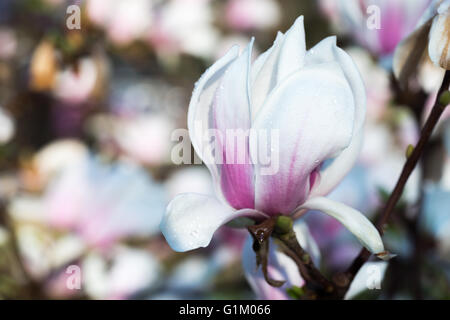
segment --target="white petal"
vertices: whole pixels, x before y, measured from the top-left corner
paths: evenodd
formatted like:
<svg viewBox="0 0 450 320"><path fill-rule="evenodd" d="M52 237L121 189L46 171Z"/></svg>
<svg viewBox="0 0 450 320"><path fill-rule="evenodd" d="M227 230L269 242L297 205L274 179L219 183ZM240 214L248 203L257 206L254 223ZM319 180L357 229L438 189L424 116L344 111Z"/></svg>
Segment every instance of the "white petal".
<svg viewBox="0 0 450 320"><path fill-rule="evenodd" d="M352 58L343 50L336 45L336 37L332 36L324 39L306 53L306 66L333 61L338 63L342 70L350 86L354 96L355 104L355 131L357 131L364 125L366 109L366 92L363 80L357 67Z"/></svg>
<svg viewBox="0 0 450 320"><path fill-rule="evenodd" d="M303 21L303 16L300 16L290 28L285 35L279 31L272 47L258 57L252 67L252 119L254 120L269 94L274 88L288 76L297 71L303 67L306 53L305 36Z"/></svg>
<svg viewBox="0 0 450 320"><path fill-rule="evenodd" d="M354 119L354 102L350 88L342 72L336 63L331 62L304 68L290 77L275 88L263 107L253 125L250 135L250 146L252 159L255 164L255 198L256 208L268 214L288 214L305 200L309 192L309 181L310 175L324 160L334 156L349 145L352 134ZM271 159L274 172L267 173L267 166L262 165L261 153L265 147L263 139L257 140L261 132L267 135L278 132L281 141L272 141Z"/></svg>
<svg viewBox="0 0 450 320"><path fill-rule="evenodd" d="M277 76L277 83L279 83L287 77L293 73L299 70L303 67L305 60L306 46L305 42L304 19L301 15L295 22L291 28L287 31L285 35L284 40L281 46L280 56L278 61Z"/></svg>
<svg viewBox="0 0 450 320"><path fill-rule="evenodd" d="M363 137L363 128L365 120L366 108L366 94L364 84L360 73L352 59L348 54L337 46L335 37L330 37L323 40L307 52L306 59L306 66L325 62L334 61L339 64L351 88L355 103L355 119L352 140L348 147L336 158L330 166L322 170L320 182L316 185L312 193L314 195L325 195L333 189L351 169L357 160L362 143Z"/></svg>
<svg viewBox="0 0 450 320"><path fill-rule="evenodd" d="M381 289L381 283L384 277L388 264L387 262L383 261L377 261L375 262L366 262L361 268L356 275L349 288L349 289L345 295L344 299L348 300L353 298L366 290Z"/></svg>
<svg viewBox="0 0 450 320"><path fill-rule="evenodd" d="M188 118L188 126L191 142L196 152L205 163L212 175L216 189L216 193L220 198L220 188L218 187L219 179L219 173L214 161L214 156L209 149L208 144L203 141L205 133L211 128L212 106L215 93L225 72L230 65L239 55L239 46L233 46L222 58L217 61L208 69L205 72L196 84L192 94L191 100L189 105Z"/></svg>
<svg viewBox="0 0 450 320"><path fill-rule="evenodd" d="M215 152L221 152L223 157L223 164L219 164L220 170L220 184L222 193L229 204L235 209L250 208L254 208L254 180L253 167L250 163L249 158L249 154L248 137L241 143L237 143L234 136L229 138L228 134L229 130L243 130L240 132L245 132L250 129L251 124L250 113L250 94L249 90L250 80L250 62L253 43L253 38L246 49L228 68L223 77L217 90L213 105L213 126L222 138L218 142L218 150Z"/></svg>
<svg viewBox="0 0 450 320"><path fill-rule="evenodd" d="M277 74L276 72L277 64L282 42L284 38L283 34L279 32L274 42L272 47L258 57L252 66L251 87L252 93L251 112L253 121L254 120L260 109L273 88L276 86L276 78Z"/></svg>
<svg viewBox="0 0 450 320"><path fill-rule="evenodd" d="M253 210L244 210L236 211L224 205L215 198L209 196L191 193L181 194L174 198L169 204L160 226L161 230L170 246L176 251L181 252L195 249L201 247L206 247L210 242L214 233L219 227L235 218L246 216L265 216Z"/></svg>
<svg viewBox="0 0 450 320"><path fill-rule="evenodd" d="M450 69L450 54L449 50L450 40L450 16L446 11L445 13L437 15L433 20L432 26L430 31L429 38L428 50L429 56L435 65L448 70Z"/></svg>
<svg viewBox="0 0 450 320"><path fill-rule="evenodd" d="M310 199L302 205L299 209L303 209L318 210L333 217L339 221L351 232L356 236L363 246L371 252L377 254L385 252L384 246L379 233L372 223L360 212L350 207L338 202L322 197L316 197L311 199Z"/></svg>
<svg viewBox="0 0 450 320"><path fill-rule="evenodd" d="M363 143L363 129L360 129L359 132L354 133L350 144L347 148L343 150L339 156L333 160L331 164L320 172L320 178L318 182L311 192L310 197L321 196L326 195L333 190L350 171L355 164L359 156Z"/></svg>

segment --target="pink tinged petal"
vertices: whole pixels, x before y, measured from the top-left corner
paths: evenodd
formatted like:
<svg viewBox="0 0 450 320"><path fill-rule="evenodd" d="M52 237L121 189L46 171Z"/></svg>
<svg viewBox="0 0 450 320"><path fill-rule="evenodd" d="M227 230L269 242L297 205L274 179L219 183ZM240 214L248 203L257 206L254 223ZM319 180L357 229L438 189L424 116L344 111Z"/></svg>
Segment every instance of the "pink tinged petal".
<svg viewBox="0 0 450 320"><path fill-rule="evenodd" d="M303 67L305 61L306 47L305 41L304 20L303 16L300 16L286 33L283 42L281 46L280 55L278 60L277 73L277 83L279 83L287 77L293 73L299 70Z"/></svg>
<svg viewBox="0 0 450 320"><path fill-rule="evenodd" d="M252 120L255 119L264 102L271 91L276 85L276 79L277 75L276 71L279 54L284 37L284 35L279 31L272 47L258 57L252 66L251 83L252 97L251 110Z"/></svg>
<svg viewBox="0 0 450 320"><path fill-rule="evenodd" d="M214 96L221 80L225 73L225 71L230 65L239 55L239 46L233 46L222 58L217 61L208 69L205 72L196 84L194 88L189 106L188 117L188 127L191 141L196 152L206 164L213 178L217 196L222 198L219 183L219 171L212 152L213 147L203 140L208 130L211 129L212 107Z"/></svg>
<svg viewBox="0 0 450 320"><path fill-rule="evenodd" d="M402 39L407 17L406 15L408 14L403 7L394 1L384 9L381 15L381 29L378 31L379 53L384 54L389 54L393 52L398 42Z"/></svg>
<svg viewBox="0 0 450 320"><path fill-rule="evenodd" d="M450 14L446 11L441 14L437 15L433 20L432 26L430 32L428 48L429 57L436 66L449 70L450 68L450 52L449 48L450 42Z"/></svg>
<svg viewBox="0 0 450 320"><path fill-rule="evenodd" d="M310 189L310 175L326 159L334 156L348 146L351 139L355 114L353 97L352 92L338 64L333 62L304 68L287 79L273 91L254 123L250 137L250 144L252 159L255 164L256 174L255 178L256 200L256 209L269 214L288 214L307 199ZM257 157L259 153L258 132L274 132L278 132L283 141L272 141L271 161L278 162L278 170L275 174L269 175L263 172L264 167L259 162Z"/></svg>
<svg viewBox="0 0 450 320"><path fill-rule="evenodd" d="M350 86L355 102L355 120L353 126L353 135L350 145L326 168L320 174L320 182L314 186L313 195L324 195L330 192L343 178L351 169L356 162L363 142L363 126L365 121L366 105L366 92L362 78L355 64L350 56L344 51L336 46L336 37L330 37L323 40L314 47L308 51L306 58L306 65L314 64L333 61L338 63Z"/></svg>
<svg viewBox="0 0 450 320"><path fill-rule="evenodd" d="M268 217L263 214L255 210L244 210L236 211L231 208L224 205L215 198L209 196L191 193L181 194L174 198L169 204L160 225L160 228L167 241L173 250L180 252L191 250L201 247L206 247L210 242L215 231L224 224L236 218L243 217Z"/></svg>
<svg viewBox="0 0 450 320"><path fill-rule="evenodd" d="M223 155L223 164L220 165L220 183L223 194L230 205L235 209L254 208L254 181L253 167L250 162L248 140L248 135L251 123L250 114L250 96L249 92L250 70L250 63L253 41L252 40L246 50L229 66L224 75L217 90L213 106L213 119L214 127L222 138L218 140L219 150Z"/></svg>
<svg viewBox="0 0 450 320"><path fill-rule="evenodd" d="M372 223L360 212L350 207L338 202L322 197L316 197L310 199L298 208L298 210L304 209L317 210L327 214L333 217L343 224L351 233L353 233L364 247L371 252L376 254L385 253L384 246L379 233Z"/></svg>

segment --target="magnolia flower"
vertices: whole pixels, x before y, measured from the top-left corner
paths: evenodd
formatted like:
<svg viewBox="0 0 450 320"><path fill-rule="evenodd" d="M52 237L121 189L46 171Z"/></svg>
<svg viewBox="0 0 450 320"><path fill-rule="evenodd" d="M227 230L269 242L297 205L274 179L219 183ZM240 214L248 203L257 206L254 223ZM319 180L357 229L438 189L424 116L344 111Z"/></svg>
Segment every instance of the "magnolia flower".
<svg viewBox="0 0 450 320"><path fill-rule="evenodd" d="M337 46L335 37L326 38L310 50L306 51L303 18L299 17L286 34L279 33L272 47L251 63L253 39L240 55L238 46L231 48L229 52L205 72L195 86L189 107L188 126L191 140L196 151L208 167L214 181L216 197L191 193L182 194L171 200L161 224L161 229L172 248L177 251L185 251L208 245L214 232L222 225L238 217L249 217L258 221L278 215L288 215L295 218L311 209L319 210L336 218L356 236L364 246L372 252L379 254L384 253L384 247L378 232L366 217L355 209L323 197L334 188L351 168L356 160L361 144L366 105L365 90L361 77L351 58ZM220 164L215 161L215 155L222 154L226 160L236 148L220 142L212 146L214 141L203 142L212 128L221 133L231 129L251 131L240 156L252 160L239 164L228 163ZM261 154L256 136L259 131L277 131L282 142L272 155L273 162L279 161L277 173L268 174L255 155ZM332 159L327 165L323 165L327 159Z"/></svg>
<svg viewBox="0 0 450 320"><path fill-rule="evenodd" d="M319 0L321 10L333 23L334 27L341 32L349 34L359 43L376 55L387 56L393 53L397 45L414 27L430 0L417 0L413 1L407 0Z"/></svg>
<svg viewBox="0 0 450 320"><path fill-rule="evenodd" d="M394 73L401 83L406 83L412 75L416 74L416 70L427 62L428 57L437 66L447 70L450 70L450 55L448 51L450 32L448 26L450 22L450 0L433 0L421 17L418 24L413 32L399 44L395 51L394 60ZM424 55L425 51L428 54Z"/></svg>
<svg viewBox="0 0 450 320"><path fill-rule="evenodd" d="M305 283L298 271L298 268L294 261L280 251L277 250L278 246L271 239L269 255L269 264L267 270L270 278L286 282L280 287L274 287L268 284L265 279L261 268L257 268L256 258L252 248L253 240L249 235L242 251L242 258L245 275L251 287L259 299L268 300L284 300L289 298L287 290L293 287L302 287ZM317 266L320 259L320 252L318 247L308 230L308 227L302 222L297 222L294 227L299 243L310 255Z"/></svg>

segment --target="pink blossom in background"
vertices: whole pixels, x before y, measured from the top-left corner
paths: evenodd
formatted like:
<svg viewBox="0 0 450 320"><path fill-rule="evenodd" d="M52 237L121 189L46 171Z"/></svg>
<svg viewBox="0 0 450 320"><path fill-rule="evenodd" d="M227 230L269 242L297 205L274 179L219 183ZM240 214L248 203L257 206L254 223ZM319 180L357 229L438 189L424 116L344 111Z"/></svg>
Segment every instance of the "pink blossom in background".
<svg viewBox="0 0 450 320"><path fill-rule="evenodd" d="M16 54L18 44L15 32L13 30L6 28L0 28L0 59L8 59L12 57Z"/></svg>
<svg viewBox="0 0 450 320"><path fill-rule="evenodd" d="M319 4L322 11L333 23L336 29L340 32L351 35L358 43L367 48L374 54L382 56L387 56L392 55L398 43L413 30L422 14L425 10L430 2L430 0L416 0L412 1L408 0L319 0ZM377 6L380 10L380 29L369 29L367 26L367 19L373 12L368 13L367 10L371 4Z"/></svg>
<svg viewBox="0 0 450 320"><path fill-rule="evenodd" d="M57 98L66 103L77 104L86 101L94 89L99 77L99 70L96 61L90 58L83 58L78 62L77 71L72 66L58 73L54 90L54 93Z"/></svg>
<svg viewBox="0 0 450 320"><path fill-rule="evenodd" d="M214 16L210 0L168 0L157 10L154 23L147 35L148 40L163 59L166 54L177 55L181 53L193 55L202 58L208 58L213 57L220 34L214 24Z"/></svg>
<svg viewBox="0 0 450 320"><path fill-rule="evenodd" d="M132 236L151 236L159 233L158 226L165 206L165 196L161 186L152 181L144 170L130 163L102 164L99 160L87 159L86 160L68 167L55 179L50 184L45 193L44 201L48 222L51 226L65 230L70 230L80 235L90 245L102 247L108 246L122 238Z"/></svg>
<svg viewBox="0 0 450 320"><path fill-rule="evenodd" d="M253 29L257 30L275 27L279 23L281 16L281 11L278 2L271 0L228 0L226 6L226 11L225 15L228 25L232 28L238 30L248 30Z"/></svg>
<svg viewBox="0 0 450 320"><path fill-rule="evenodd" d="M124 153L139 162L145 164L156 165L170 162L171 140L172 131L175 129L175 125L170 118L160 115L151 116L153 115L139 115L141 116L117 118L114 122L113 136L119 147Z"/></svg>
<svg viewBox="0 0 450 320"><path fill-rule="evenodd" d="M87 14L91 21L103 28L112 42L118 45L126 45L136 40L142 39L152 26L153 14L153 0L115 0L112 5L111 2L102 0L87 0Z"/></svg>

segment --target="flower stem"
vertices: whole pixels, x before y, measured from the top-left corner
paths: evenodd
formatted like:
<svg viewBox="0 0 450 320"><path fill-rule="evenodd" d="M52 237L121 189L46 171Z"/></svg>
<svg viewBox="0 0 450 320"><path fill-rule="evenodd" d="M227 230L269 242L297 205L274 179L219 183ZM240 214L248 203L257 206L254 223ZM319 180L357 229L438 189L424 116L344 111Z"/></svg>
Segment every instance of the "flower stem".
<svg viewBox="0 0 450 320"><path fill-rule="evenodd" d="M319 293L331 294L336 291L335 289L335 285L324 276L322 274L316 267L307 251L302 248L298 241L293 229L290 229L287 233L281 234L274 232L273 237L279 240L283 252L291 258L296 263L300 273L305 282L307 287L312 291Z"/></svg>

